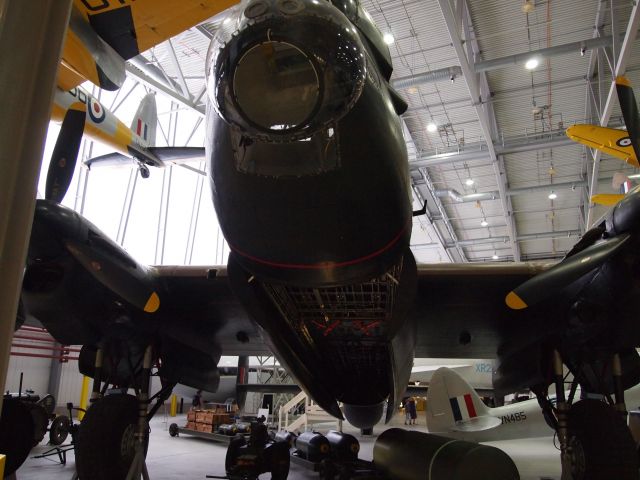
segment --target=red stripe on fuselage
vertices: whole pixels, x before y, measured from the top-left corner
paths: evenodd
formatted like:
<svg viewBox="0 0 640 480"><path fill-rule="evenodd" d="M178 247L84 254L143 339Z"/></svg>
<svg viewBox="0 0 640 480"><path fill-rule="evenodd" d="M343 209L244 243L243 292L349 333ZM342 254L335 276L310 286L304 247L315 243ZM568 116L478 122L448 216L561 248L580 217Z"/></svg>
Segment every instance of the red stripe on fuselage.
<svg viewBox="0 0 640 480"><path fill-rule="evenodd" d="M473 418L477 416L477 414L474 407L472 398L470 394L465 394L464 397L465 403L467 407L470 419L471 418Z"/></svg>
<svg viewBox="0 0 640 480"><path fill-rule="evenodd" d="M390 242L381 248L365 256L359 258L336 263L328 262L313 264L294 264L275 262L258 258L244 252L229 244L230 248L236 253L254 262L269 266L278 268L297 269L306 269L317 270L331 268L338 268L358 264L376 257L388 250L396 244L413 221L411 219Z"/></svg>

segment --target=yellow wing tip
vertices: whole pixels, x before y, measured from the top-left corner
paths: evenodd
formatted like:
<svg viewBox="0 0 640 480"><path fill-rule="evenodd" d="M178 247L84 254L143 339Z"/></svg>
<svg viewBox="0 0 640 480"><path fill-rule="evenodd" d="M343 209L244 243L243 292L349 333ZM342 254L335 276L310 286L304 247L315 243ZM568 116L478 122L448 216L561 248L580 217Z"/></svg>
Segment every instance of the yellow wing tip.
<svg viewBox="0 0 640 480"><path fill-rule="evenodd" d="M565 135L570 138L570 139L579 143L592 142L592 140L590 137L594 136L594 125L590 124L575 124L565 129Z"/></svg>
<svg viewBox="0 0 640 480"><path fill-rule="evenodd" d="M597 204L605 206L611 206L615 205L624 198L625 194L594 194L591 198L591 202Z"/></svg>
<svg viewBox="0 0 640 480"><path fill-rule="evenodd" d="M511 291L506 297L505 301L508 307L515 310L519 310L527 308L527 305L515 292Z"/></svg>
<svg viewBox="0 0 640 480"><path fill-rule="evenodd" d="M577 133L581 131L583 129L579 128L579 125L578 125L572 125L565 130L565 135L571 139L573 140L577 137Z"/></svg>
<svg viewBox="0 0 640 480"><path fill-rule="evenodd" d="M146 303L144 307L144 311L148 313L152 313L156 312L159 308L160 304L160 300L158 295L154 292L150 295L150 296Z"/></svg>
<svg viewBox="0 0 640 480"><path fill-rule="evenodd" d="M616 78L616 84L625 86L630 87L631 87L631 84L628 78L624 76L619 76L617 77Z"/></svg>

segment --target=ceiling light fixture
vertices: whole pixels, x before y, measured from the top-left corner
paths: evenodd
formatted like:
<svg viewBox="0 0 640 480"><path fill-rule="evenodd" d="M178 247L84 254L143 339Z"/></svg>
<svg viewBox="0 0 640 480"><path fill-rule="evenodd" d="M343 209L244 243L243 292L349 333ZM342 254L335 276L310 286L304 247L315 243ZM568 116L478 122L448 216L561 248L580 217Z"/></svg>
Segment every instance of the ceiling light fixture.
<svg viewBox="0 0 640 480"><path fill-rule="evenodd" d="M487 227L489 224L485 218L483 218L480 223L482 227Z"/></svg>
<svg viewBox="0 0 640 480"><path fill-rule="evenodd" d="M383 41L388 45L389 45L393 44L395 40L393 35L390 33L385 33L383 37Z"/></svg>
<svg viewBox="0 0 640 480"><path fill-rule="evenodd" d="M533 12L533 11L535 8L535 6L531 0L525 0L521 8L523 13L527 14Z"/></svg>
<svg viewBox="0 0 640 480"><path fill-rule="evenodd" d="M437 125L434 123L432 122L428 124L426 128L428 132L430 132L432 133L437 131Z"/></svg>
<svg viewBox="0 0 640 480"><path fill-rule="evenodd" d="M551 191L551 192L548 196L549 199L551 200L555 200L557 198L557 194L553 191Z"/></svg>
<svg viewBox="0 0 640 480"><path fill-rule="evenodd" d="M495 252L492 257L493 260L498 260L499 258L499 257Z"/></svg>
<svg viewBox="0 0 640 480"><path fill-rule="evenodd" d="M529 70L532 70L536 68L539 64L539 60L536 58L530 58L525 64L525 68Z"/></svg>
<svg viewBox="0 0 640 480"><path fill-rule="evenodd" d="M468 186L472 186L474 184L474 180L472 178L468 178L465 182L466 185Z"/></svg>

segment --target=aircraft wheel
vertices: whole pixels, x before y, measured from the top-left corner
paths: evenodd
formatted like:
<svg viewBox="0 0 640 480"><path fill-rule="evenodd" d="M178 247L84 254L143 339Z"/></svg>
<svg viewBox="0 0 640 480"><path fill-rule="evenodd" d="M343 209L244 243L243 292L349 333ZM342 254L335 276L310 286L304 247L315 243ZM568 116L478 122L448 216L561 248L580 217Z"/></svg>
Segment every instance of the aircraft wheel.
<svg viewBox="0 0 640 480"><path fill-rule="evenodd" d="M145 165L141 164L139 167L139 171L142 178L145 179L149 178L150 176L150 172L149 168Z"/></svg>
<svg viewBox="0 0 640 480"><path fill-rule="evenodd" d="M265 453L267 465L271 472L271 480L286 480L290 469L290 459L289 444L286 442L274 442L267 448Z"/></svg>
<svg viewBox="0 0 640 480"><path fill-rule="evenodd" d="M49 431L49 443L56 446L61 445L67 438L70 431L71 422L68 416L62 415L58 415L51 424Z"/></svg>
<svg viewBox="0 0 640 480"><path fill-rule="evenodd" d="M33 419L29 410L24 404L18 401L5 400L3 404L2 413L0 420L0 451L6 455L6 460L4 475L8 477L16 471L26 459L33 445L34 433L34 424Z"/></svg>
<svg viewBox="0 0 640 480"><path fill-rule="evenodd" d="M572 453L572 475L575 480L606 480L615 478L621 480L638 480L638 460L635 443L627 426L618 412L604 402L591 399L586 399L578 402L572 406L569 412L569 443Z"/></svg>
<svg viewBox="0 0 640 480"><path fill-rule="evenodd" d="M79 478L97 480L121 480L125 479L135 455L136 440L135 436L138 420L138 402L135 396L128 395L108 395L95 403L88 409L80 425L75 449L76 467ZM145 440L145 456L148 446L148 433Z"/></svg>
<svg viewBox="0 0 640 480"><path fill-rule="evenodd" d="M236 465L236 461L239 455L239 449L245 445L246 443L244 436L238 434L233 437L230 442L226 453L225 462L225 469L228 475L231 472L232 468Z"/></svg>

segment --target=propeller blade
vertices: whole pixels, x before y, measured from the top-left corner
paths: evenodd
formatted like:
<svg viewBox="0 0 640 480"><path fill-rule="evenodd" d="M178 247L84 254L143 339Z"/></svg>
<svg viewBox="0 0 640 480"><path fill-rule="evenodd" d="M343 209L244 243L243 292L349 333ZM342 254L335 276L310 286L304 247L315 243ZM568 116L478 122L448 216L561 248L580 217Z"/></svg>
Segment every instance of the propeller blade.
<svg viewBox="0 0 640 480"><path fill-rule="evenodd" d="M523 309L536 304L558 292L589 272L601 265L615 254L630 238L630 234L623 234L593 245L565 259L548 270L537 275L516 288L507 295L505 301L508 307L515 310Z"/></svg>
<svg viewBox="0 0 640 480"><path fill-rule="evenodd" d="M74 172L85 123L86 115L86 106L79 102L72 105L66 113L61 128L59 135L54 148L47 175L45 197L47 199L57 203L61 203L70 185Z"/></svg>
<svg viewBox="0 0 640 480"><path fill-rule="evenodd" d="M628 79L623 76L616 77L616 89L620 106L628 133L636 158L640 159L640 118L638 113L638 109L633 89Z"/></svg>
<svg viewBox="0 0 640 480"><path fill-rule="evenodd" d="M95 239L97 244L87 244L68 240L65 245L69 251L86 269L93 277L109 289L134 306L148 313L155 313L160 308L160 298L148 271L120 252L115 255L110 244L106 249L100 247L99 240Z"/></svg>

